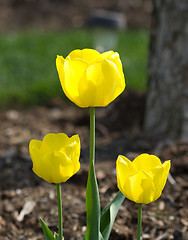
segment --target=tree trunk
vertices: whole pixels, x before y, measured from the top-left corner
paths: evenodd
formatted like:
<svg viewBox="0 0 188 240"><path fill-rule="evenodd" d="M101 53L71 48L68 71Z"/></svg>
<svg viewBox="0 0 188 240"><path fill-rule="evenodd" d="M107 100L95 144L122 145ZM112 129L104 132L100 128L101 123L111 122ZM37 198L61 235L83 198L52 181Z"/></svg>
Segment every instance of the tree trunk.
<svg viewBox="0 0 188 240"><path fill-rule="evenodd" d="M188 0L154 0L153 25L151 35L149 66L149 86L146 104L146 108L144 126L145 129L149 134L161 136L168 138L174 138L181 137L188 138Z"/></svg>

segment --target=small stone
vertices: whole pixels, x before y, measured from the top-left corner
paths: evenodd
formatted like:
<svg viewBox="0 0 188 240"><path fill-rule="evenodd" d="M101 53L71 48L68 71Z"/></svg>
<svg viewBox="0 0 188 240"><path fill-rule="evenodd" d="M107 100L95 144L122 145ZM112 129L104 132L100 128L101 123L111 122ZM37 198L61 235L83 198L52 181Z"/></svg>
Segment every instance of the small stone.
<svg viewBox="0 0 188 240"><path fill-rule="evenodd" d="M96 176L97 174L97 178L98 180L102 180L106 177L105 173L101 170L99 170L98 172L97 170Z"/></svg>
<svg viewBox="0 0 188 240"><path fill-rule="evenodd" d="M160 201L159 204L159 210L162 211L165 209L165 202L164 201Z"/></svg>
<svg viewBox="0 0 188 240"><path fill-rule="evenodd" d="M14 211L14 207L10 201L9 200L5 200L4 203L4 210L7 212L13 212Z"/></svg>

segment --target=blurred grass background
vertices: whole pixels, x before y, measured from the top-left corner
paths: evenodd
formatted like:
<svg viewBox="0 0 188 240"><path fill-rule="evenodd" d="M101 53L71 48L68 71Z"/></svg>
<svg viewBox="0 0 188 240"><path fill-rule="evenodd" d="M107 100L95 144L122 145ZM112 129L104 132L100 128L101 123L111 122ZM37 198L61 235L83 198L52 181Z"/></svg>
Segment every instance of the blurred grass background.
<svg viewBox="0 0 188 240"><path fill-rule="evenodd" d="M24 107L39 104L45 104L55 97L64 97L61 88L55 64L56 55L60 55L67 56L72 49L93 48L93 36L94 32L92 30L84 29L73 30L65 31L63 33L57 32L46 32L32 31L9 33L0 35L0 107L3 108L13 106L19 106ZM117 32L119 40L116 51L119 51L124 68L126 79L127 88L142 91L146 91L148 50L149 36L149 32L146 30L129 30L121 32Z"/></svg>

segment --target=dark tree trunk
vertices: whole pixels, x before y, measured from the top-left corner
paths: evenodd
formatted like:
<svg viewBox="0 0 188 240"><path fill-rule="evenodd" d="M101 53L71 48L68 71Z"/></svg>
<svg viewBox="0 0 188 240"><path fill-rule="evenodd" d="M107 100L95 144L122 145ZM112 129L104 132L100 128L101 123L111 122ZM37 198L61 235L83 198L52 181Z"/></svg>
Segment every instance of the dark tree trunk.
<svg viewBox="0 0 188 240"><path fill-rule="evenodd" d="M188 139L188 0L154 0L153 24L152 28L150 49L149 70L149 86L146 104L146 109L144 127L149 134L163 136L168 138L187 137Z"/></svg>

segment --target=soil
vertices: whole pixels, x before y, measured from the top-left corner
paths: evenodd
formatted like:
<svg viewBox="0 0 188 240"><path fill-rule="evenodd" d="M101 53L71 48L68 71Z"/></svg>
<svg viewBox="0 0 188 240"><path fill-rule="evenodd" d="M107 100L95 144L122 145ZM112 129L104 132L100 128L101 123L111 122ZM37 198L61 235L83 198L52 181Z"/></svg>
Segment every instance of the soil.
<svg viewBox="0 0 188 240"><path fill-rule="evenodd" d="M74 134L79 134L82 143L81 162L81 170L68 181L62 185L64 237L69 240L82 239L86 229L85 194L88 172L89 146L89 109L81 109L71 104L55 98L46 106L37 106L27 110L9 109L0 111L0 201L0 240L40 240L45 239L38 219L42 218L52 230L58 232L57 225L58 220L57 211L56 186L39 179L32 171L32 163L28 151L29 141L34 138L41 140L44 135L50 132L64 132L70 136ZM171 173L162 195L156 202L143 206L143 239L158 240L184 240L188 239L188 207L187 203L188 197L188 142L184 140L175 141L146 136L141 127L143 122L145 97L142 93L127 92L107 107L96 109L96 170L101 202L101 208L104 208L118 191L115 173L115 163L118 155L123 154L132 160L139 154L144 152L156 154L162 161L170 159L172 164ZM86 1L67 0L63 1L55 0L0 0L0 31L21 30L31 28L61 30L72 27L86 27L94 9L105 9L111 11L123 12L126 16L128 28L150 27L151 22L152 0L146 0L118 1L114 0ZM136 240L137 218L137 205L125 198L116 219L110 238L112 240Z"/></svg>
<svg viewBox="0 0 188 240"><path fill-rule="evenodd" d="M1 201L0 216L0 240L40 240L44 239L39 221L40 217L47 223L51 230L58 232L57 225L58 221L57 210L56 186L39 179L32 171L32 163L28 151L28 145L31 138L40 139L49 132L64 132L70 136L79 133L81 140L82 146L80 171L68 181L62 185L64 238L69 240L82 239L86 228L85 197L85 193L88 171L89 145L89 109L82 109L70 103L55 99L46 106L37 106L27 110L9 109L0 112L0 166L1 170L0 179L0 197ZM122 154L133 160L139 153L146 152L156 154L162 161L170 159L172 164L171 173L161 197L155 202L143 206L143 239L159 240L168 239L184 240L188 239L188 207L187 203L188 197L188 141L180 140L159 139L145 135L141 127L144 113L145 95L128 91L112 103L108 107L96 109L96 170L101 202L101 208L104 208L118 191L116 182L115 169L115 163L118 155ZM110 236L110 240L136 240L137 218L137 205L126 198L120 209Z"/></svg>
<svg viewBox="0 0 188 240"><path fill-rule="evenodd" d="M12 30L22 30L34 28L34 29L47 30L58 30L63 31L64 29L71 28L89 27L89 24L91 17L96 9L99 9L116 12L121 12L126 18L127 26L130 28L149 28L151 24L151 15L153 7L152 0L94 0L62 0L64 1L56 0L0 0L0 32L5 31L6 32Z"/></svg>

